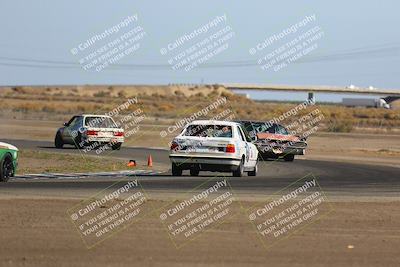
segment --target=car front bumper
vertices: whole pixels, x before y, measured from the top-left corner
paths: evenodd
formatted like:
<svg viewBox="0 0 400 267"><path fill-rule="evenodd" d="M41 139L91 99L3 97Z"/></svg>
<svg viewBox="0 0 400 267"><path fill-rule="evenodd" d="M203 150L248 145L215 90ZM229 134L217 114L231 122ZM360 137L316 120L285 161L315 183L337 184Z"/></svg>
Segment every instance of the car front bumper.
<svg viewBox="0 0 400 267"><path fill-rule="evenodd" d="M286 148L280 147L275 147L273 148L269 147L265 147L262 146L258 147L260 154L266 154L281 155L285 155L289 154L294 155L305 155L305 148L291 147L284 147Z"/></svg>
<svg viewBox="0 0 400 267"><path fill-rule="evenodd" d="M290 154L291 155L305 155L305 150L308 144L304 141L290 142L281 142L277 141L261 140L261 142L256 142L255 144L259 150L260 154L269 155L281 156Z"/></svg>

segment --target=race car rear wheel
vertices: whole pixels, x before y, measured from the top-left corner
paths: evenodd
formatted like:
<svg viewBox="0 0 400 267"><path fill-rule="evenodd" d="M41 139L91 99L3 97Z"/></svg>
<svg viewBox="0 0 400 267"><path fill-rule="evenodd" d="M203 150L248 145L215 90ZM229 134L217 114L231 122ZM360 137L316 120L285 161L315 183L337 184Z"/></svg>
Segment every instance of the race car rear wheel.
<svg viewBox="0 0 400 267"><path fill-rule="evenodd" d="M191 168L190 171L190 175L193 176L198 176L200 171L200 170L195 168Z"/></svg>
<svg viewBox="0 0 400 267"><path fill-rule="evenodd" d="M294 161L295 156L293 154L289 154L284 156L284 160L289 162Z"/></svg>
<svg viewBox="0 0 400 267"><path fill-rule="evenodd" d="M174 163L172 163L172 175L175 176L181 176L182 174L182 169L181 169Z"/></svg>
<svg viewBox="0 0 400 267"><path fill-rule="evenodd" d="M257 175L258 167L258 162L256 162L256 164L253 170L254 171L250 171L248 172L248 176L256 176Z"/></svg>
<svg viewBox="0 0 400 267"><path fill-rule="evenodd" d="M242 157L242 159L237 169L238 170L233 171L233 176L236 177L242 177L244 173L244 160Z"/></svg>
<svg viewBox="0 0 400 267"><path fill-rule="evenodd" d="M83 149L85 146L85 144L83 140L82 141L82 137L81 133L78 133L78 136L76 137L74 141L75 145L75 147L79 149Z"/></svg>
<svg viewBox="0 0 400 267"><path fill-rule="evenodd" d="M122 143L116 143L112 145L112 150L120 150Z"/></svg>
<svg viewBox="0 0 400 267"><path fill-rule="evenodd" d="M0 162L0 182L7 182L11 176L12 177L14 174L14 170L13 163L11 155L8 154L4 156L4 157Z"/></svg>
<svg viewBox="0 0 400 267"><path fill-rule="evenodd" d="M60 149L63 148L64 143L63 142L61 135L58 131L55 137L55 147Z"/></svg>

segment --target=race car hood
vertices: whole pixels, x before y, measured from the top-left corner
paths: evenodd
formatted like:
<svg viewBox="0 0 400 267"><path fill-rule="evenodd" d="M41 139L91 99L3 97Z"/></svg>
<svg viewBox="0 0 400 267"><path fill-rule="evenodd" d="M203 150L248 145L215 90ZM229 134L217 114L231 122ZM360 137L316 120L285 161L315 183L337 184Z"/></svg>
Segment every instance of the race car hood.
<svg viewBox="0 0 400 267"><path fill-rule="evenodd" d="M6 149L18 151L18 148L10 144L2 142L0 142L0 149Z"/></svg>
<svg viewBox="0 0 400 267"><path fill-rule="evenodd" d="M257 133L257 138L260 140L265 139L272 140L285 141L296 142L300 141L300 138L296 136L292 135L285 135L269 133Z"/></svg>

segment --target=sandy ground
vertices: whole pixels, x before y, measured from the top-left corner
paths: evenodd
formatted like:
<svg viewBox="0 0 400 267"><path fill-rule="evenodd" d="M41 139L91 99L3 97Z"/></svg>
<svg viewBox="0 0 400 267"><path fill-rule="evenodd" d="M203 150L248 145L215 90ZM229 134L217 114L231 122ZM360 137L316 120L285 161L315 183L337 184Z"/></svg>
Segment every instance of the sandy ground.
<svg viewBox="0 0 400 267"><path fill-rule="evenodd" d="M187 243L178 250L172 242L159 218L158 208L168 204L177 195L172 191L167 197L164 192L153 194L152 207L147 216L89 250L85 245L66 212L70 208L88 197L88 193L96 193L83 188L76 190L76 195L72 196L62 187L59 192L51 189L45 190L23 190L16 194L5 189L0 196L0 233L1 239L0 266L400 266L399 248L400 244L399 207L400 201L399 197L365 196L331 197L332 212L298 232L266 249L256 233L254 228L238 205L234 207L236 216L227 218L223 223L204 232L196 239ZM304 158L311 159L359 162L399 166L400 140L397 135L337 134L319 133L308 140L310 148ZM10 120L6 121L2 119L0 131L2 138L18 139L51 140L59 122ZM151 140L152 146L164 146L163 140L154 139L162 126L150 124L147 130L152 134L134 140L129 144L138 146ZM252 198L247 193L244 197L246 206L262 204L263 195ZM24 164L43 164L43 160L32 159Z"/></svg>
<svg viewBox="0 0 400 267"><path fill-rule="evenodd" d="M346 162L353 162L378 165L400 166L400 139L398 135L391 135L379 134L375 135L371 134L345 134L319 133L310 137L308 141L309 148L306 155L302 158L318 160L324 160Z"/></svg>
<svg viewBox="0 0 400 267"><path fill-rule="evenodd" d="M140 221L133 224L91 249L87 249L66 214L66 210L80 201L76 199L29 199L17 199L16 198L0 199L1 221L0 233L1 239L0 266L400 266L400 256L398 250L400 243L400 232L398 207L400 202L331 202L334 209L332 213L266 250L256 235L254 229L245 216L238 211L238 215L203 233L197 238L179 249L174 247L156 213L151 213ZM160 201L153 201L156 206L167 204Z"/></svg>

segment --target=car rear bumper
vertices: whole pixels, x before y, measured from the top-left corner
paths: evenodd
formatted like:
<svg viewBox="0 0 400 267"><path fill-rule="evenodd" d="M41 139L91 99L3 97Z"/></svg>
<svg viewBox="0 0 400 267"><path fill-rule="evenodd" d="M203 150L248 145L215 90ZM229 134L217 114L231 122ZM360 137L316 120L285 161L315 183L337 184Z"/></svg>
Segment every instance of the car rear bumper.
<svg viewBox="0 0 400 267"><path fill-rule="evenodd" d="M90 136L86 137L86 142L91 142L108 143L123 143L124 141L124 137L103 137L93 136Z"/></svg>
<svg viewBox="0 0 400 267"><path fill-rule="evenodd" d="M169 156L172 163L176 164L180 169L190 169L195 168L200 170L209 171L224 171L228 172L236 170L240 164L241 159L221 157L199 156L191 156L173 155L173 154Z"/></svg>

